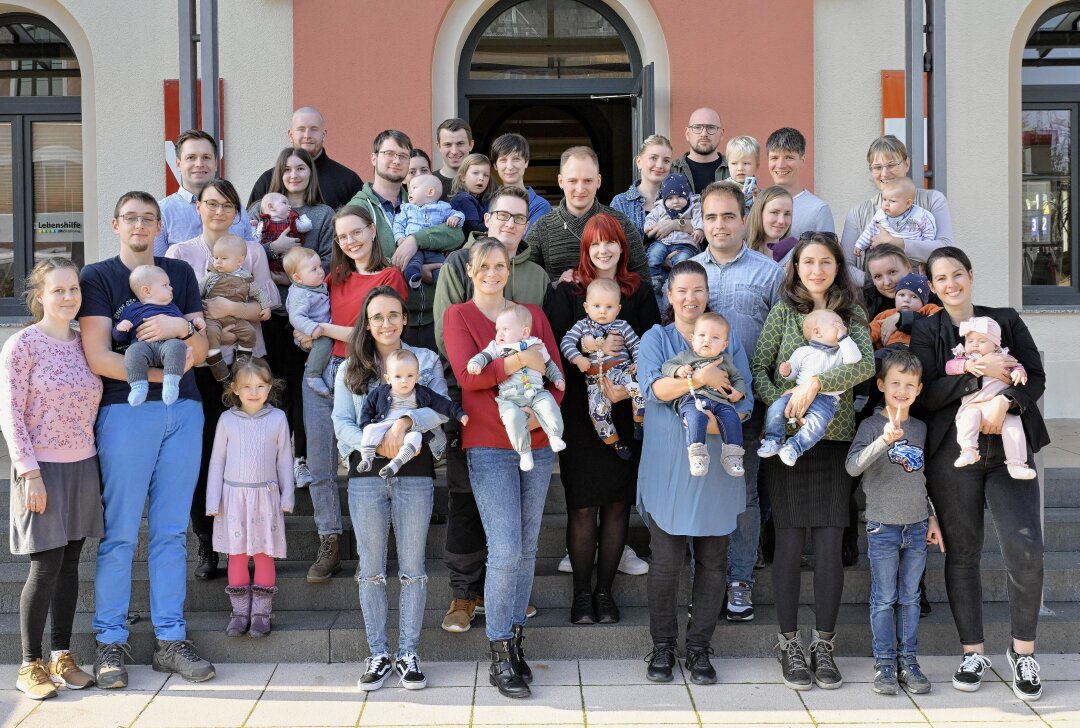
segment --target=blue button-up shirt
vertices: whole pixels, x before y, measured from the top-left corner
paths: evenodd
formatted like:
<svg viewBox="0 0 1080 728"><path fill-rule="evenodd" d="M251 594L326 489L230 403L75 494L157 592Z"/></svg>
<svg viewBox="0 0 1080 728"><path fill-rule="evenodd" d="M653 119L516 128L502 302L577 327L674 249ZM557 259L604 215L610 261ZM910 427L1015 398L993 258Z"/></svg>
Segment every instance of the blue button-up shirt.
<svg viewBox="0 0 1080 728"><path fill-rule="evenodd" d="M702 265L707 272L710 310L721 314L727 319L750 359L756 350L756 344L769 312L779 301L779 291L784 275L783 268L768 257L750 249L744 243L742 248L733 260L725 263L716 262L708 249L691 259Z"/></svg>
<svg viewBox="0 0 1080 728"><path fill-rule="evenodd" d="M196 196L181 186L178 191L159 201L162 221L161 230L154 242L154 256L163 256L170 245L190 240L202 234L203 228L201 219L196 208ZM229 233L239 236L248 241L257 242L248 212L242 206L235 221L229 228Z"/></svg>

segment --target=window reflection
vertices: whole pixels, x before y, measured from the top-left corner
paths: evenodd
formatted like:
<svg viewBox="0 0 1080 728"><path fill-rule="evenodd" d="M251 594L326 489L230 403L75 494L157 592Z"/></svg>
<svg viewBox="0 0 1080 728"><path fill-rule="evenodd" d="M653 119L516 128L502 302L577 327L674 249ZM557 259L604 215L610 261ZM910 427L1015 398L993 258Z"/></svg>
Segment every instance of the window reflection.
<svg viewBox="0 0 1080 728"><path fill-rule="evenodd" d="M1072 115L1070 109L1027 109L1023 111L1022 205L1023 227L1023 285L1072 287L1071 272L1072 244L1071 235Z"/></svg>

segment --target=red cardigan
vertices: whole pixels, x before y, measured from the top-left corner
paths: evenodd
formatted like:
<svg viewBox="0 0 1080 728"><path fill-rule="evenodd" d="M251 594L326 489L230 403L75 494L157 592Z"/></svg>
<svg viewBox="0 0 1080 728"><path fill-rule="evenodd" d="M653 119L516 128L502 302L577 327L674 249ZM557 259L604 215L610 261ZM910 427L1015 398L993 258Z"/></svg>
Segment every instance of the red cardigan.
<svg viewBox="0 0 1080 728"><path fill-rule="evenodd" d="M331 275L327 277L332 324L350 327L354 326L364 300L370 291L379 286L389 286L399 293L407 302L409 293L406 283L400 270L391 266L376 273L363 275L355 272L351 273L342 285L334 285ZM343 341L335 341L332 354L343 358L348 356L348 343Z"/></svg>
<svg viewBox="0 0 1080 728"><path fill-rule="evenodd" d="M445 311L443 334L447 356L462 391L462 405L469 417L469 422L463 429L462 448L485 447L513 449L501 420L495 400L498 385L508 378L505 372L503 359L497 359L487 365L478 376L469 374L466 368L468 361L495 339L495 324L484 315L472 301L451 306ZM556 365L562 372L562 362L552 330L540 306L525 304L533 316L531 335L541 339ZM542 429L531 430L531 445L533 449L547 447L549 443ZM560 404L563 394L547 381L546 387Z"/></svg>

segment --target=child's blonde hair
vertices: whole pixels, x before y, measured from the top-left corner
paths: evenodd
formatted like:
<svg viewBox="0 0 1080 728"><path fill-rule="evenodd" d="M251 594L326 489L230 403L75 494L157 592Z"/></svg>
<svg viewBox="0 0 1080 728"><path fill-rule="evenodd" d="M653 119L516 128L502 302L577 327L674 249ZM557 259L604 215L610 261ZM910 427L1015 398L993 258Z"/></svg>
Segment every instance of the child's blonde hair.
<svg viewBox="0 0 1080 728"><path fill-rule="evenodd" d="M715 312L708 311L702 314L695 323L695 329L698 324L707 323L715 323L725 326L730 332L730 325L726 318L720 314Z"/></svg>
<svg viewBox="0 0 1080 728"><path fill-rule="evenodd" d="M619 285L614 279L606 278L595 278L588 286L586 292L586 300L590 293L609 293L615 296L617 300L621 300L621 290Z"/></svg>
<svg viewBox="0 0 1080 728"><path fill-rule="evenodd" d="M906 176L900 176L884 182L882 186L882 192L884 195L887 191L891 191L906 195L908 200L914 201L916 194L916 187L912 179Z"/></svg>
<svg viewBox="0 0 1080 728"><path fill-rule="evenodd" d="M756 160L760 158L760 144L753 136L743 135L732 138L727 144L725 150L728 158L734 155L749 156Z"/></svg>
<svg viewBox="0 0 1080 728"><path fill-rule="evenodd" d="M317 252L311 249L300 246L294 246L282 257L282 265L285 272L290 278L294 275L301 264L307 259L311 257L319 257Z"/></svg>
<svg viewBox="0 0 1080 728"><path fill-rule="evenodd" d="M419 360L413 352L404 348L391 351L386 357L385 364L387 371L392 364L399 362L409 362L415 365L419 371Z"/></svg>
<svg viewBox="0 0 1080 728"><path fill-rule="evenodd" d="M522 327L531 329L533 320L531 312L524 306L516 303L507 307L504 311L499 314L499 318L509 315L513 315Z"/></svg>
<svg viewBox="0 0 1080 728"><path fill-rule="evenodd" d="M491 161L486 155L478 153L471 153L465 157L451 186L450 196L452 197L463 191L467 191L465 184L465 177L470 167L481 164L485 165L489 167L489 179L487 187L478 197L481 203L486 203L493 195L495 191L495 185L491 184L490 172L493 168Z"/></svg>
<svg viewBox="0 0 1080 728"><path fill-rule="evenodd" d="M163 269L157 266L148 264L146 265L140 265L133 269L129 276L129 287L137 296L142 287L151 285L161 276L165 277L168 281L168 273Z"/></svg>
<svg viewBox="0 0 1080 728"><path fill-rule="evenodd" d="M838 322L843 324L843 319L838 313L830 309L815 309L805 316L803 327L803 335L806 340L810 342L812 333L815 327L823 327L830 321L833 323Z"/></svg>
<svg viewBox="0 0 1080 728"><path fill-rule="evenodd" d="M281 399L284 389L284 380L275 378L265 359L258 357L243 355L237 355L232 367L230 377L230 385L225 388L222 397L223 403L229 407L240 407L241 403L239 396L233 391L232 387L243 374L253 376L271 386L267 401L268 406L277 406Z"/></svg>
<svg viewBox="0 0 1080 728"><path fill-rule="evenodd" d="M280 199L285 201L288 205L288 199L286 195L276 192L268 192L260 199L260 214L267 214L267 206L269 202Z"/></svg>
<svg viewBox="0 0 1080 728"><path fill-rule="evenodd" d="M236 235L230 234L226 234L219 238L212 247L215 251L221 246L226 251L230 253L246 256L247 250L247 242L242 238Z"/></svg>

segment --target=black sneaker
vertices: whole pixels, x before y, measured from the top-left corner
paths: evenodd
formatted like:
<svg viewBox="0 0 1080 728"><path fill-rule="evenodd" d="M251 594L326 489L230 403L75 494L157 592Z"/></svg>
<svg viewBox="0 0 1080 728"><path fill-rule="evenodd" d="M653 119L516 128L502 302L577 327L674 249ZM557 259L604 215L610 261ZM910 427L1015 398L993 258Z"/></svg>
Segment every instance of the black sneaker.
<svg viewBox="0 0 1080 728"><path fill-rule="evenodd" d="M785 685L792 689L802 691L811 689L812 680L805 653L799 640L799 636L796 631L791 638L786 637L784 633L778 633L778 643L775 648L782 667L782 679Z"/></svg>
<svg viewBox="0 0 1080 728"><path fill-rule="evenodd" d="M842 677L833 657L835 635L828 638L822 637L822 633L815 629L812 633L812 640L809 647L810 659L810 667L814 677L814 682L820 689L836 689L842 686L843 682Z"/></svg>
<svg viewBox="0 0 1080 728"><path fill-rule="evenodd" d="M663 644L657 644L652 651L644 659L648 663L647 672L647 679L653 682L671 682L673 678L673 672L676 662L676 658L673 645Z"/></svg>
<svg viewBox="0 0 1080 728"><path fill-rule="evenodd" d="M898 661L898 668L897 675L899 683L905 687L909 694L928 694L932 688L931 684L927 677L922 673L921 668L914 656L901 656Z"/></svg>
<svg viewBox="0 0 1080 728"><path fill-rule="evenodd" d="M158 640L152 658L152 669L159 672L174 673L191 682L202 682L215 677L216 672L213 664L198 655L191 641L187 640Z"/></svg>
<svg viewBox="0 0 1080 728"><path fill-rule="evenodd" d="M964 655L961 665L952 677L952 684L955 689L966 692L975 692L980 688L982 679L986 670L991 667L991 661L984 655L974 652L969 652Z"/></svg>
<svg viewBox="0 0 1080 728"><path fill-rule="evenodd" d="M709 658L714 651L710 648L698 648L688 647L686 651L685 666L689 673L690 681L697 685L715 684L717 680L717 674Z"/></svg>
<svg viewBox="0 0 1080 728"><path fill-rule="evenodd" d="M1041 697L1042 689L1039 673L1040 668L1033 655L1020 655L1010 646L1007 651L1007 658L1013 671L1012 690L1019 699L1026 701L1035 701Z"/></svg>
<svg viewBox="0 0 1080 728"><path fill-rule="evenodd" d="M406 689L411 690L418 690L427 686L427 679L418 664L418 656L414 654L407 654L397 658L394 663L394 670L399 677L400 685Z"/></svg>
<svg viewBox="0 0 1080 728"><path fill-rule="evenodd" d="M365 671L358 681L356 686L363 691L374 691L382 687L386 680L393 671L393 665L390 656L385 653L367 658Z"/></svg>
<svg viewBox="0 0 1080 728"><path fill-rule="evenodd" d="M97 652L93 668L94 677L98 687L104 689L115 689L126 688L128 681L128 675L125 665L125 658L130 659L129 645L125 643L97 643Z"/></svg>

